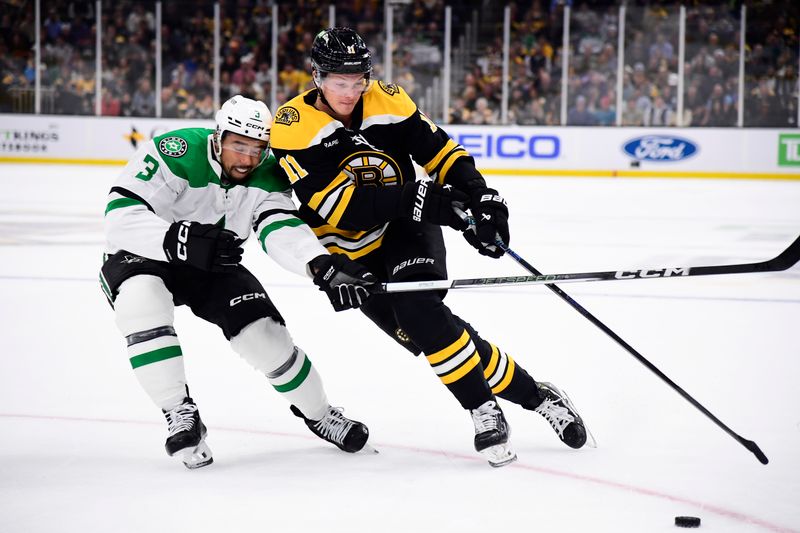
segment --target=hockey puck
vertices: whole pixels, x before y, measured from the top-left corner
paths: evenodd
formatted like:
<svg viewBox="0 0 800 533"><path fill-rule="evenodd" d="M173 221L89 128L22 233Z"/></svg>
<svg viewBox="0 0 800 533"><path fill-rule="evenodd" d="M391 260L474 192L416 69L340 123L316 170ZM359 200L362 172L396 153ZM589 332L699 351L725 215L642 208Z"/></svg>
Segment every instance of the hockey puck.
<svg viewBox="0 0 800 533"><path fill-rule="evenodd" d="M675 516L675 524L677 527L688 528L696 528L700 526L701 522L700 518L696 517L688 516Z"/></svg>

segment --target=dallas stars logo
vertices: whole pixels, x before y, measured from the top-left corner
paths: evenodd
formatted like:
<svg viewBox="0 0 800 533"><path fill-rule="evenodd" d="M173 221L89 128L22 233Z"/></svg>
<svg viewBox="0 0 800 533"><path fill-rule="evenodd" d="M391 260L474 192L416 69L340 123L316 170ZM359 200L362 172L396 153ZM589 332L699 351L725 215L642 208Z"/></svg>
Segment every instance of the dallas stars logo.
<svg viewBox="0 0 800 533"><path fill-rule="evenodd" d="M186 153L188 146L186 141L180 137L170 136L161 140L159 144L159 150L165 155L172 157L180 157Z"/></svg>

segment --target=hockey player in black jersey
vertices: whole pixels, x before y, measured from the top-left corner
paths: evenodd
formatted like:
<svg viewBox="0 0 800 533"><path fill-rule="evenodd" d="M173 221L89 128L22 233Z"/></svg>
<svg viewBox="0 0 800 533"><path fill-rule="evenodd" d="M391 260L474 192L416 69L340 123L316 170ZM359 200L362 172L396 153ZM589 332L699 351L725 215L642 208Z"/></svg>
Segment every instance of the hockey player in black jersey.
<svg viewBox="0 0 800 533"><path fill-rule="evenodd" d="M312 74L316 88L295 97L276 111L272 131L272 146L278 162L301 203L300 214L328 250L355 259L383 281L405 281L447 278L441 225L467 231L467 225L452 207L470 209L477 225L463 234L481 254L498 257L504 253L493 244L496 236L509 243L508 212L505 202L495 189L489 188L468 153L430 120L419 109L400 86L371 79L371 54L359 35L349 28L330 28L316 35L311 52ZM445 291L400 293L375 295L360 309L392 338L416 355L423 352L434 371L465 409L470 410L475 428L475 447L494 466L506 465L517 458L509 440L509 429L496 396L543 415L566 445L578 449L586 443L586 430L568 399L553 385L536 381L506 353L481 337L469 323L452 313L443 301ZM426 170L427 176L416 181L412 159Z"/></svg>

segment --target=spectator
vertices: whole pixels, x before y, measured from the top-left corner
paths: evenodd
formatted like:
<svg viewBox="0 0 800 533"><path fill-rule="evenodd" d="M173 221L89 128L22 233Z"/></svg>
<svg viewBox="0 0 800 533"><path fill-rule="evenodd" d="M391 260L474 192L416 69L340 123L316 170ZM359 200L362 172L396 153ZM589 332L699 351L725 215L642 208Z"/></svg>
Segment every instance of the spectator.
<svg viewBox="0 0 800 533"><path fill-rule="evenodd" d="M586 98L581 95L576 98L574 108L570 109L567 119L567 125L582 126L592 126L597 124L597 120L593 114L586 109Z"/></svg>
<svg viewBox="0 0 800 533"><path fill-rule="evenodd" d="M146 78L140 80L137 90L132 96L131 107L132 116L152 117L155 116L155 99L150 80Z"/></svg>
<svg viewBox="0 0 800 533"><path fill-rule="evenodd" d="M637 105L636 99L632 98L628 100L627 99L625 108L622 114L622 126L644 126L644 115Z"/></svg>
<svg viewBox="0 0 800 533"><path fill-rule="evenodd" d="M599 109L595 109L594 115L597 124L603 126L610 126L615 124L616 118L616 107L612 105L611 95L605 95L599 99Z"/></svg>

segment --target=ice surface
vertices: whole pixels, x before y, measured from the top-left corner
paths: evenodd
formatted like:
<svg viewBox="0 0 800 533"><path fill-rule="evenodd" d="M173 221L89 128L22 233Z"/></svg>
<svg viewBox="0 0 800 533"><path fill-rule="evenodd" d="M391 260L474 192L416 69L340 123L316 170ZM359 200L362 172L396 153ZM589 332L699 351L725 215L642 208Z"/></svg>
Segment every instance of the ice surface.
<svg viewBox="0 0 800 533"><path fill-rule="evenodd" d="M378 455L347 455L313 437L266 381L236 356L219 331L180 308L175 315L189 381L207 427L215 464L192 472L164 453L165 422L135 381L109 307L98 285L105 197L119 167L0 165L0 531L5 533L190 531L463 532L511 531L612 532L674 532L674 515L699 515L707 532L800 531L800 270L781 273L564 285L569 293L736 432L757 442L771 460L767 467L545 287L451 290L449 306L541 379L565 388L597 439L599 448L574 451L562 445L542 417L505 403L519 462L493 470L472 450L472 423L424 362L404 352L357 312L335 314L309 281L278 269L253 241L248 242L244 263L260 277L288 322L295 341L306 350L321 373L331 402L368 424ZM510 201L513 249L544 273L657 267L760 261L775 256L800 234L800 182L635 179L489 178ZM524 273L513 260L480 258L455 232L447 232L451 278Z"/></svg>

